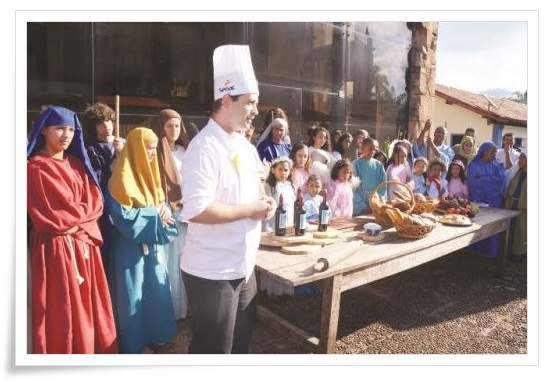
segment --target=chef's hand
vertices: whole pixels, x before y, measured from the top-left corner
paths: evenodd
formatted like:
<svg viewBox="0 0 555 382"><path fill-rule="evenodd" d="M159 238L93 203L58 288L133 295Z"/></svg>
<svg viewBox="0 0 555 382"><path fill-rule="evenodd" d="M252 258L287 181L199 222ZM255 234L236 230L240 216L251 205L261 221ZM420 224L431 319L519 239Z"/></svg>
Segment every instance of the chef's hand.
<svg viewBox="0 0 555 382"><path fill-rule="evenodd" d="M252 210L250 218L257 220L266 220L270 218L274 215L276 207L275 201L270 196L264 195L259 199L251 204Z"/></svg>

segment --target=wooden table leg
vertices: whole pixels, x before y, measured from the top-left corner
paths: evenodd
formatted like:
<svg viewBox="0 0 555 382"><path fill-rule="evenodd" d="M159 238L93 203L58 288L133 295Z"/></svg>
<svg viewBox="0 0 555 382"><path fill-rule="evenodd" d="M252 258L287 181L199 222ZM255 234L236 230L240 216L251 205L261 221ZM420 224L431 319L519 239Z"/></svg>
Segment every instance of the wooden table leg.
<svg viewBox="0 0 555 382"><path fill-rule="evenodd" d="M337 336L338 321L339 317L341 292L341 287L342 275L338 274L323 281L323 290L321 310L319 351L321 353L329 354L335 352L335 344Z"/></svg>
<svg viewBox="0 0 555 382"><path fill-rule="evenodd" d="M506 229L500 233L500 243L499 252L497 258L497 269L495 277L502 279L504 277L508 252L510 247L509 242L510 237L511 227L514 223L514 218L508 220Z"/></svg>

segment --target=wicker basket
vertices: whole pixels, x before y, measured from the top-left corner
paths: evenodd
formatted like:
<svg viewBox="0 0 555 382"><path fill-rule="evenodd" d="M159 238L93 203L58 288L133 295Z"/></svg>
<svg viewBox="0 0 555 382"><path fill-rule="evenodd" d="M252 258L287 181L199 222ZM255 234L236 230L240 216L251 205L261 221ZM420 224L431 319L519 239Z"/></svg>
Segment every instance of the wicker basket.
<svg viewBox="0 0 555 382"><path fill-rule="evenodd" d="M379 184L374 188L370 194L370 205L374 216L377 223L379 224L385 229L393 226L393 223L390 217L387 213L387 209L392 209L395 207L381 201L377 193L379 190L388 185L400 185L405 188L410 196L410 201L407 202L408 206L405 210L406 213L410 214L415 207L415 203L414 195L412 191L408 185L401 182L395 181L386 181Z"/></svg>
<svg viewBox="0 0 555 382"><path fill-rule="evenodd" d="M436 222L430 219L416 215L411 216L395 208L386 211L392 222L399 236L404 238L415 239L419 239L424 237L430 233L435 228Z"/></svg>
<svg viewBox="0 0 555 382"><path fill-rule="evenodd" d="M412 211L413 214L431 213L435 211L437 208L439 201L437 200L428 200L424 201L416 201L415 205Z"/></svg>

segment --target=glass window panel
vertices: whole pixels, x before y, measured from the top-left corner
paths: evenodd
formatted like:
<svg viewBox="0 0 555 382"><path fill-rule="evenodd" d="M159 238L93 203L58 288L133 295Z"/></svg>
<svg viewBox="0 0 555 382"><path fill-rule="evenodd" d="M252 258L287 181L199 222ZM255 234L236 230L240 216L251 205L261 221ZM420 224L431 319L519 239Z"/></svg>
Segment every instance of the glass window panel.
<svg viewBox="0 0 555 382"><path fill-rule="evenodd" d="M254 121L259 131L266 111L271 107L282 107L289 114L292 140L302 139L310 123L320 123L331 129L339 127L352 132L362 126L382 140L395 134L398 127L406 125L405 71L407 67L407 51L412 33L403 22L269 23L153 23L28 23L28 78L30 125L44 103L58 103L82 112L88 102L102 101L114 106L116 94L120 95L120 121L123 135L133 126L149 124L161 109L169 107L181 113L186 121L202 127L209 118L213 97L212 53L221 44L249 44L260 88L260 116Z"/></svg>
<svg viewBox="0 0 555 382"><path fill-rule="evenodd" d="M411 39L411 32L403 22L352 22L350 26L348 45L348 77L346 89L347 105L346 125L349 131L354 131L360 128L365 128L379 140L383 141L389 138L397 137L398 131L406 129L406 117L407 99L405 77L408 64L407 55Z"/></svg>
<svg viewBox="0 0 555 382"><path fill-rule="evenodd" d="M91 66L91 23L83 23L27 22L27 66L28 132L32 129L34 120L44 106L49 105L60 105L78 112L83 111L92 93Z"/></svg>

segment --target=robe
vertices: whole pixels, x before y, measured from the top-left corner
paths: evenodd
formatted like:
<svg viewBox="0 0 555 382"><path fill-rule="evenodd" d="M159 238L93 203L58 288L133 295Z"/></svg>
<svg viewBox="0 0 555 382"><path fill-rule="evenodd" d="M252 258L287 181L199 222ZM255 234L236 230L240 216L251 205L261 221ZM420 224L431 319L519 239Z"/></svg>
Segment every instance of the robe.
<svg viewBox="0 0 555 382"><path fill-rule="evenodd" d="M291 144L283 142L279 143L274 143L271 139L267 139L262 142L258 145L257 150L259 156L262 161L266 160L268 163L272 163L276 159L279 157L289 157L292 148Z"/></svg>
<svg viewBox="0 0 555 382"><path fill-rule="evenodd" d="M467 183L469 194L468 200L480 203L485 203L492 207L498 208L502 208L502 197L501 190L505 177L505 170L502 164L494 160L485 162L480 159L475 159L469 163L467 174ZM483 253L489 257L496 257L499 251L500 237L499 234L470 245L470 249Z"/></svg>
<svg viewBox="0 0 555 382"><path fill-rule="evenodd" d="M511 228L511 250L513 255L523 255L527 253L527 179L525 178L522 183L520 195L516 201L513 197L517 188L522 171L520 169L506 179L507 185L504 190L504 207L508 209L519 210L520 214L515 218L515 223Z"/></svg>
<svg viewBox="0 0 555 382"><path fill-rule="evenodd" d="M118 353L118 345L110 295L99 248L103 241L97 221L102 214L103 204L100 190L87 173L80 160L72 156L60 160L39 153L27 161L27 211L33 226L30 236L32 319L32 353L68 354ZM62 233L77 225L80 227L76 233L66 235Z"/></svg>
<svg viewBox="0 0 555 382"><path fill-rule="evenodd" d="M164 250L164 244L169 243L171 236L178 236L178 231L175 225L163 226L156 207L150 206L126 209L107 192L106 197L107 207L115 227L112 237L112 250L110 258L109 278L119 343L120 353L133 354L140 353L148 344L172 342L176 326Z"/></svg>
<svg viewBox="0 0 555 382"><path fill-rule="evenodd" d="M112 142L96 141L87 146L87 152L92 168L101 188L102 192L106 193L108 181L111 175L111 171L110 167L116 156L116 151ZM109 257L111 242L111 233L113 229L113 225L110 220L108 212L105 208L99 221L100 228L104 242L100 248L103 260L103 264L106 271L107 271L109 264Z"/></svg>

